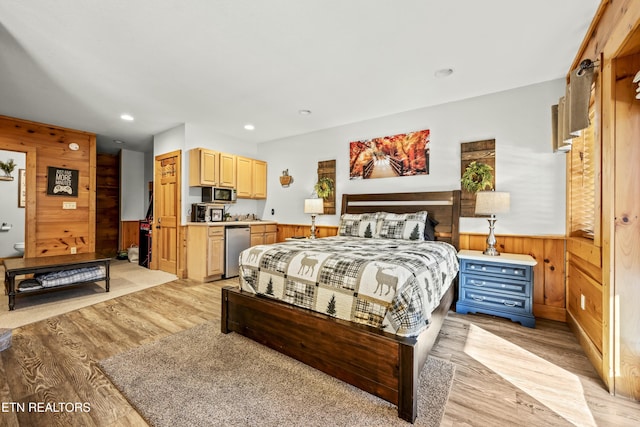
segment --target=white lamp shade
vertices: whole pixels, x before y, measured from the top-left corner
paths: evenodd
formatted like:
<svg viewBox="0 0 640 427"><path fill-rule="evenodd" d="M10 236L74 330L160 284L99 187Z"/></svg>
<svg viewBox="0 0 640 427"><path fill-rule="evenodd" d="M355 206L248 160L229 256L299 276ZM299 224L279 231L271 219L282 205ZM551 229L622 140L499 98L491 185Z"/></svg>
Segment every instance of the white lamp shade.
<svg viewBox="0 0 640 427"><path fill-rule="evenodd" d="M305 199L304 204L304 213L311 214L324 214L324 200L321 198L314 198L312 199Z"/></svg>
<svg viewBox="0 0 640 427"><path fill-rule="evenodd" d="M476 192L476 198L475 213L479 215L490 215L509 212L510 206L510 194L507 192L485 191Z"/></svg>

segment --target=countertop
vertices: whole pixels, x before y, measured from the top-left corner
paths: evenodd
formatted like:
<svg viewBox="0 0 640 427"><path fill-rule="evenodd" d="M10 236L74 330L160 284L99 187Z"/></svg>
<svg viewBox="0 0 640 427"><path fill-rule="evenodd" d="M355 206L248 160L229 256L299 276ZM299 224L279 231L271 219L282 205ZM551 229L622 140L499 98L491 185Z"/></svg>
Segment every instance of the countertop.
<svg viewBox="0 0 640 427"><path fill-rule="evenodd" d="M211 222L187 222L187 226L228 226L247 225L251 226L252 225L260 225L277 224L277 221L261 220L248 220L246 221L233 221Z"/></svg>

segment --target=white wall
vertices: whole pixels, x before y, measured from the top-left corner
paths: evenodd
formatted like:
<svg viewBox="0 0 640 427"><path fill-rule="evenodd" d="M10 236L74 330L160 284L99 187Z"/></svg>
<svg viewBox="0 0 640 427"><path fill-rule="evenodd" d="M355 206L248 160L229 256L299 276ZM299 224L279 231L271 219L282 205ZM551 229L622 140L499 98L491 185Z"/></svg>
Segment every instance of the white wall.
<svg viewBox="0 0 640 427"><path fill-rule="evenodd" d="M0 160L6 163L11 158L17 164L12 174L14 181L0 181L0 199L2 202L2 207L0 210L0 224L5 223L9 224L12 228L8 231L0 231L0 258L7 257L12 257L21 255L13 249L14 243L24 242L25 238L25 208L18 208L18 196L19 192L18 187L19 181L18 177L19 169L26 169L26 157L25 153L0 150ZM4 176L4 172L0 170L0 175Z"/></svg>
<svg viewBox="0 0 640 427"><path fill-rule="evenodd" d="M303 213L303 200L311 194L317 175L317 161L336 159L337 212L340 212L341 194L346 193L403 192L460 189L460 143L490 139L496 140L496 190L511 192L511 213L499 215L496 227L496 234L547 235L565 235L565 155L551 152L551 107L564 93L564 81L561 79L484 96L398 114L266 143L258 144L258 157L268 161L268 197L261 217L283 223L310 224L310 217ZM361 180L349 180L349 143L353 141L402 133L430 128L430 174L420 176ZM489 227L485 218L461 218L461 232L487 232ZM285 168L294 178L294 183L288 188L281 188L278 178ZM340 219L339 214L318 216L317 224L337 225Z"/></svg>
<svg viewBox="0 0 640 427"><path fill-rule="evenodd" d="M145 153L122 149L120 153L120 174L121 190L120 199L121 221L136 221L144 218L146 214L147 200L148 199L147 186L145 180Z"/></svg>

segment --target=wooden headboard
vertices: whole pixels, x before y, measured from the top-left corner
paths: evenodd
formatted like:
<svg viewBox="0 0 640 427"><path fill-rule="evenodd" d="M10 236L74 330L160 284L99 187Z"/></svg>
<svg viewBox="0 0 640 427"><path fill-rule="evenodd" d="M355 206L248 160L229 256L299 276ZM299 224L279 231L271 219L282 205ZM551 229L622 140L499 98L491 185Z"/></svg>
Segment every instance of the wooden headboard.
<svg viewBox="0 0 640 427"><path fill-rule="evenodd" d="M409 213L426 210L431 217L440 223L435 228L437 240L450 243L459 250L459 226L461 190L455 190L451 191L404 193L354 194L343 194L342 201L342 213L368 213L381 211L395 213Z"/></svg>

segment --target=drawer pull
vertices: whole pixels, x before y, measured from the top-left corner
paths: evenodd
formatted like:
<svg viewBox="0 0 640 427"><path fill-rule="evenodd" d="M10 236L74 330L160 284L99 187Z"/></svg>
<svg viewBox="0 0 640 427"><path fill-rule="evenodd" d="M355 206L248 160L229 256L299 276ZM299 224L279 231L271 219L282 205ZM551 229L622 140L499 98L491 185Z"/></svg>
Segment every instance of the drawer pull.
<svg viewBox="0 0 640 427"><path fill-rule="evenodd" d="M469 283L474 285L477 286L481 287L485 285L487 283L483 281L481 282L479 282L474 280L470 280Z"/></svg>
<svg viewBox="0 0 640 427"><path fill-rule="evenodd" d="M470 267L470 269L475 269L475 265L471 264Z"/></svg>
<svg viewBox="0 0 640 427"><path fill-rule="evenodd" d="M517 275L519 274L519 270L514 270L514 274Z"/></svg>
<svg viewBox="0 0 640 427"><path fill-rule="evenodd" d="M486 271L486 267L482 267L482 270L485 271Z"/></svg>
<svg viewBox="0 0 640 427"><path fill-rule="evenodd" d="M507 270L503 268L501 271L502 273L506 273Z"/></svg>
<svg viewBox="0 0 640 427"><path fill-rule="evenodd" d="M516 302L512 301L503 301L503 304L506 306L510 307L514 307L518 304Z"/></svg>
<svg viewBox="0 0 640 427"><path fill-rule="evenodd" d="M484 299L483 297L475 296L476 295L471 295L472 299L473 299L477 301L483 301Z"/></svg>

